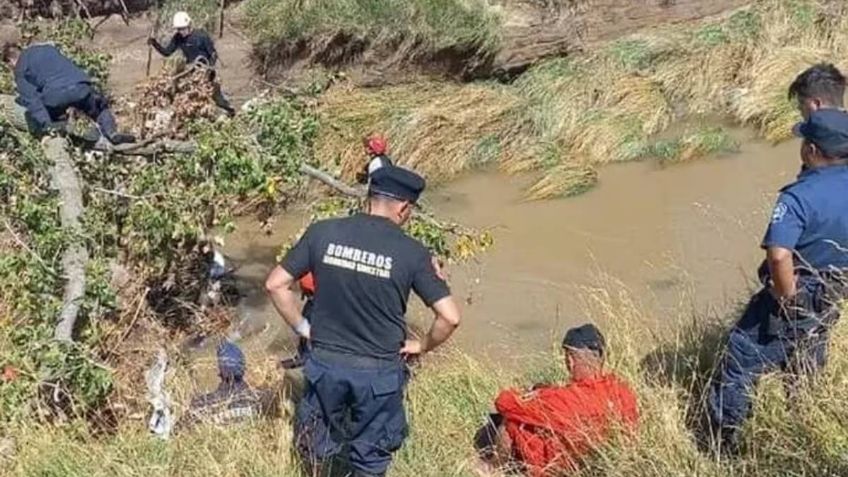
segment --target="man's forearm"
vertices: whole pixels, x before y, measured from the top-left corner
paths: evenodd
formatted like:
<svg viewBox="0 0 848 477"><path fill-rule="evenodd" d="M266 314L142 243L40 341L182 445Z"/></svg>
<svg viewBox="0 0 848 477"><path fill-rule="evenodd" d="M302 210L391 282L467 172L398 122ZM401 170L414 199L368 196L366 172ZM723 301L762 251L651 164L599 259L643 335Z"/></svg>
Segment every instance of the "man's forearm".
<svg viewBox="0 0 848 477"><path fill-rule="evenodd" d="M289 290L275 290L270 292L271 300L276 310L283 318L289 326L294 327L298 326L303 319L301 312L296 302L296 297L294 293Z"/></svg>
<svg viewBox="0 0 848 477"><path fill-rule="evenodd" d="M769 249L768 258L768 264L773 283L773 287L775 295L781 298L790 298L796 294L796 287L794 271L794 261L791 252L775 251Z"/></svg>
<svg viewBox="0 0 848 477"><path fill-rule="evenodd" d="M447 341L456 329L457 326L440 316L438 314L422 343L422 349L424 352L431 351Z"/></svg>
<svg viewBox="0 0 848 477"><path fill-rule="evenodd" d="M421 342L421 352L431 351L446 341L453 333L460 323L460 312L458 306L451 296L447 296L433 304L432 308L435 314L435 319L428 333Z"/></svg>
<svg viewBox="0 0 848 477"><path fill-rule="evenodd" d="M153 48L162 56L169 57L175 52L177 48L176 41L172 38L164 48L154 37L152 44Z"/></svg>

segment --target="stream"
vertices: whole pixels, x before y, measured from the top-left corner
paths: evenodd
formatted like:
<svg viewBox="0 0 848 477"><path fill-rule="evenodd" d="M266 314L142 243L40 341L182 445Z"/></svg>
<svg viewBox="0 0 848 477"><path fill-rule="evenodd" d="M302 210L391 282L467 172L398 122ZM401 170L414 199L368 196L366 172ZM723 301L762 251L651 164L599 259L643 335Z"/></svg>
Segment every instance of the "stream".
<svg viewBox="0 0 848 477"><path fill-rule="evenodd" d="M491 170L474 171L429 191L424 198L437 215L472 227L492 227L496 245L471 263L448 266L452 287L463 306L463 323L452 342L463 350L477 356L514 355L548 349L561 335L565 327L587 320L581 289L593 286L624 287L643 306L648 326L662 326L670 316L680 316L680 310L721 315L729 311L752 290L762 253L758 246L779 187L793 179L799 168L797 140L772 147L743 131L733 131L741 145L740 152L664 167L654 161L610 165L601 169L599 186L578 197L538 202L524 202L522 193L533 178L507 175ZM266 352L279 353L291 347L292 337L264 295L263 282L282 244L306 224L306 213L294 211L278 218L270 234L261 233L255 220L247 218L238 223L238 230L226 238L225 254L239 267L237 274L246 296L239 305L239 333L250 347L264 347ZM430 318L417 299L410 309L410 321L425 325Z"/></svg>

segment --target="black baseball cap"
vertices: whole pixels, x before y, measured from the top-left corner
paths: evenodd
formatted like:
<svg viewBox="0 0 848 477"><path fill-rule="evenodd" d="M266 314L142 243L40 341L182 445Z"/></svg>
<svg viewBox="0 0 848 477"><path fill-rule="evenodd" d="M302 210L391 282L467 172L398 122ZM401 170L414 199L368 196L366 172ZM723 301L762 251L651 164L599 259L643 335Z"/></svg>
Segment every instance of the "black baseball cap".
<svg viewBox="0 0 848 477"><path fill-rule="evenodd" d="M425 180L419 175L414 172L404 168L392 165L386 165L373 172L370 178L369 195L379 195L403 201L415 203L426 186Z"/></svg>
<svg viewBox="0 0 848 477"><path fill-rule="evenodd" d="M605 346L605 340L599 329L593 324L588 323L583 325L569 329L566 333L562 343L563 348L586 349L593 350L603 355Z"/></svg>
<svg viewBox="0 0 848 477"><path fill-rule="evenodd" d="M811 113L808 119L797 124L793 128L793 132L796 136L807 140L814 144L827 156L833 158L848 158L848 112L838 109L821 109Z"/></svg>

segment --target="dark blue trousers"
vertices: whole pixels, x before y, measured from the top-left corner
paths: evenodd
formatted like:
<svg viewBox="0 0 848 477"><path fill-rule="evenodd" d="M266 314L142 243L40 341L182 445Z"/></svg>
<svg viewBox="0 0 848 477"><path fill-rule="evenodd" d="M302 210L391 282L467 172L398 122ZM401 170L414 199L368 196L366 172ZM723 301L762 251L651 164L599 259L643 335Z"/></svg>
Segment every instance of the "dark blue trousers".
<svg viewBox="0 0 848 477"><path fill-rule="evenodd" d="M814 290L804 310L800 310L793 315L797 320L786 320L786 313L765 288L753 296L741 318L731 331L728 340L726 352L720 366L719 373L712 385L709 396L709 406L713 424L725 435L734 433L748 416L751 409L751 395L760 377L769 372L780 370L787 372L790 379L815 372L825 364L828 340L828 325L838 317L838 307L826 305L819 309L811 301L825 302L818 300Z"/></svg>
<svg viewBox="0 0 848 477"><path fill-rule="evenodd" d="M305 393L296 411L296 436L299 450L307 461L314 464L320 464L339 454L346 445L348 449L350 463L356 470L376 475L384 475L390 464L393 452L400 448L407 435L407 423L403 403L406 380L406 370L400 360L377 367L358 367L356 360L349 360L347 364L322 361L320 352L313 350L308 356L303 371L306 383Z"/></svg>
<svg viewBox="0 0 848 477"><path fill-rule="evenodd" d="M30 126L37 132L41 132L53 122L63 120L68 109L72 107L79 110L96 122L102 134L108 138L115 134L117 128L115 119L109 108L106 98L95 89L91 84L85 83L78 84L58 89L48 89L42 92L40 96L41 104L30 104L27 109Z"/></svg>

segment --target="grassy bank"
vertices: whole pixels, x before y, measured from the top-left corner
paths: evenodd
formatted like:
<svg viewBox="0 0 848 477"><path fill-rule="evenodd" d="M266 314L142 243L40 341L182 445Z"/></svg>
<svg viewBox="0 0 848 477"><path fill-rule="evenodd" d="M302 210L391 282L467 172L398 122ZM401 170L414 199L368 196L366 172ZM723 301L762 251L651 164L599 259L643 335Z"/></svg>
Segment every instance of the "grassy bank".
<svg viewBox="0 0 848 477"><path fill-rule="evenodd" d="M499 17L485 0L268 0L248 0L242 7L242 22L252 41L255 62L265 71L285 65L301 56L314 55L318 63L343 63L368 49L381 49L393 55L399 61L415 63L419 57L430 58L443 52L461 57L485 57L496 52L500 41Z"/></svg>
<svg viewBox="0 0 848 477"><path fill-rule="evenodd" d="M689 316L668 317L666 329L678 328L679 333L646 329L635 324L649 321L627 294L619 289L586 289L590 317L602 324L611 343L610 367L628 379L638 392L642 424L636 440L598 449L582 476L731 476L844 475L848 471L846 422L848 413L841 400L848 391L848 330L844 323L838 328L831 351L831 363L814 388L808 388L797 400L787 403L779 374L765 378L757 396L756 414L745 429L745 452L736 460L728 461L697 451L690 429L702 406L701 385L712 367L725 325L716 318L693 319ZM231 429L202 428L182 434L164 444L144 434L145 420L126 421L115 436L93 436L81 426L15 428L11 433L16 442L17 455L6 463L9 476L204 476L300 476L292 450L290 404L285 404L282 418ZM559 356L543 352L518 368L503 369L495 362L481 362L453 350L429 357L414 377L407 396L412 435L398 455L390 475L404 477L471 476L474 459L469 441L500 387L564 378ZM185 404L192 387L188 371L181 364L168 378L178 404ZM247 356L253 367L249 379L258 384L274 380L274 373L260 356Z"/></svg>
<svg viewBox="0 0 848 477"><path fill-rule="evenodd" d="M759 0L749 7L726 16L693 24L655 28L601 46L591 52L562 59L553 59L532 68L510 85L486 84L450 85L426 83L352 92L340 88L329 93L321 106L327 127L322 127L317 145L319 160L347 171L359 152L352 145L365 130L387 131L395 142L393 151L401 162L413 165L439 180L484 161L498 163L506 172L536 171L540 179L528 192L530 199L575 194L591 186L597 178L596 169L602 164L656 157L668 163L736 149L727 132L700 118L719 117L756 129L766 140L775 142L787 139L798 114L786 96L788 86L798 73L815 62L828 61L844 67L848 42L848 9L843 2L803 0ZM679 130L681 120L708 125Z"/></svg>

